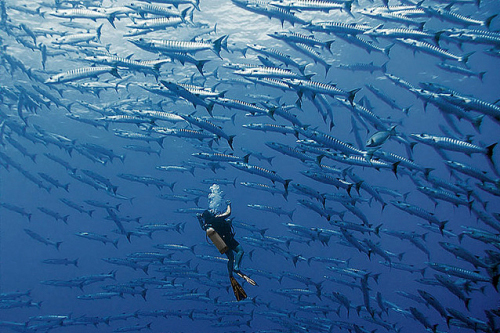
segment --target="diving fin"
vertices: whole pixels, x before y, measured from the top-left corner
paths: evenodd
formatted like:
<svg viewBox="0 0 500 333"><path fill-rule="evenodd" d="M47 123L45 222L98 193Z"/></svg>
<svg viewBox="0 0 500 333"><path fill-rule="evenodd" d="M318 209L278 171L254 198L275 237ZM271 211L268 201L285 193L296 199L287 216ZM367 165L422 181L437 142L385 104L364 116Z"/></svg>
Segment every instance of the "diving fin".
<svg viewBox="0 0 500 333"><path fill-rule="evenodd" d="M231 285L233 289L234 294L237 300L238 302L247 298L247 296L244 290L234 277L230 277Z"/></svg>
<svg viewBox="0 0 500 333"><path fill-rule="evenodd" d="M245 274L241 272L237 272L238 275L245 280L245 281L253 286L255 286L258 284L255 281Z"/></svg>

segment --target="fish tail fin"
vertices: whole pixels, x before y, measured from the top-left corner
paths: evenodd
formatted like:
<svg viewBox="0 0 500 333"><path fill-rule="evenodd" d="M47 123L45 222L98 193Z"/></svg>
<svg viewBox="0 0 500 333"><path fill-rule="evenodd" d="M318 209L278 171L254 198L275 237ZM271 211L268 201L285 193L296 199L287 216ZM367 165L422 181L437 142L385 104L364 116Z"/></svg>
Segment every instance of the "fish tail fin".
<svg viewBox="0 0 500 333"><path fill-rule="evenodd" d="M115 239L117 240L112 241L113 246L118 249L118 240L120 239Z"/></svg>
<svg viewBox="0 0 500 333"><path fill-rule="evenodd" d="M491 163L494 164L493 157L492 159L493 155L493 150L497 144L498 143L495 143L486 147L487 151L486 154Z"/></svg>
<svg viewBox="0 0 500 333"><path fill-rule="evenodd" d="M116 14L112 14L107 18L109 22L113 27L114 28L116 29L116 27L114 23L115 15Z"/></svg>
<svg viewBox="0 0 500 333"><path fill-rule="evenodd" d="M479 74L477 75L481 82L483 82L483 78L486 73L486 71L482 71L484 72L477 73Z"/></svg>
<svg viewBox="0 0 500 333"><path fill-rule="evenodd" d="M390 58L390 51L395 44L396 43L393 43L389 45L383 49L384 54L389 58Z"/></svg>
<svg viewBox="0 0 500 333"><path fill-rule="evenodd" d="M497 14L495 14L487 18L484 22L484 26L488 29L490 29L490 26L493 19L497 16L499 15Z"/></svg>
<svg viewBox="0 0 500 333"><path fill-rule="evenodd" d="M466 65L471 55L475 53L476 52L470 52L465 54L461 57L460 57L459 61L465 64Z"/></svg>
<svg viewBox="0 0 500 333"><path fill-rule="evenodd" d="M156 141L162 149L163 147L164 149L163 142L165 137L160 137L156 139Z"/></svg>
<svg viewBox="0 0 500 333"><path fill-rule="evenodd" d="M498 292L498 284L500 277L500 275L499 274L492 276L492 284L496 291Z"/></svg>
<svg viewBox="0 0 500 333"><path fill-rule="evenodd" d="M228 36L226 35L224 35L213 42L213 49L215 53L216 53L219 58L221 58L220 53L223 40Z"/></svg>
<svg viewBox="0 0 500 333"><path fill-rule="evenodd" d="M182 21L184 22L188 21L186 22L192 23L192 19L190 17L189 13L191 8L188 7L181 11L181 15L180 16Z"/></svg>
<svg viewBox="0 0 500 333"><path fill-rule="evenodd" d="M227 139L229 145L232 150L234 150L233 143L233 142L235 135L231 135L230 137L229 135L228 141Z"/></svg>
<svg viewBox="0 0 500 333"><path fill-rule="evenodd" d="M353 102L356 94L360 89L361 91L361 88L358 88L354 89L348 92L348 101L350 102L351 106L353 106Z"/></svg>
<svg viewBox="0 0 500 333"><path fill-rule="evenodd" d="M478 133L480 133L480 127L484 118L485 115L480 115L474 118L473 119L472 124L474 128L475 128Z"/></svg>
<svg viewBox="0 0 500 333"><path fill-rule="evenodd" d="M103 24L101 24L96 30L96 32L97 40L100 41L102 26L103 28Z"/></svg>
<svg viewBox="0 0 500 333"><path fill-rule="evenodd" d="M293 180L291 179L287 179L284 181L284 185L285 193L288 193L288 189L289 183Z"/></svg>
<svg viewBox="0 0 500 333"><path fill-rule="evenodd" d="M122 78L119 74L116 67L112 67L114 68L110 70L110 74L116 77L121 79Z"/></svg>
<svg viewBox="0 0 500 333"><path fill-rule="evenodd" d="M324 68L325 66L325 79L326 77L327 76L330 69L331 69L332 65L328 64L325 63Z"/></svg>
<svg viewBox="0 0 500 333"><path fill-rule="evenodd" d="M211 60L200 60L195 63L196 68L197 68L201 75L203 75L203 68L206 63L210 61Z"/></svg>
<svg viewBox="0 0 500 333"><path fill-rule="evenodd" d="M62 243L62 241L58 242L56 242L55 245L56 249L59 250L59 248Z"/></svg>
<svg viewBox="0 0 500 333"><path fill-rule="evenodd" d="M301 74L304 75L304 72L307 66L307 64L303 64L305 65L299 65L298 69Z"/></svg>
<svg viewBox="0 0 500 333"><path fill-rule="evenodd" d="M444 32L445 31L439 31L435 33L434 36L434 42L435 42L438 47L439 45L439 43L441 36Z"/></svg>
<svg viewBox="0 0 500 333"><path fill-rule="evenodd" d="M393 163L392 168L393 173L396 175L397 178L397 168L400 163L400 161Z"/></svg>
<svg viewBox="0 0 500 333"><path fill-rule="evenodd" d="M335 40L333 40L325 42L326 47L329 53L330 52L332 55L331 47L334 41Z"/></svg>

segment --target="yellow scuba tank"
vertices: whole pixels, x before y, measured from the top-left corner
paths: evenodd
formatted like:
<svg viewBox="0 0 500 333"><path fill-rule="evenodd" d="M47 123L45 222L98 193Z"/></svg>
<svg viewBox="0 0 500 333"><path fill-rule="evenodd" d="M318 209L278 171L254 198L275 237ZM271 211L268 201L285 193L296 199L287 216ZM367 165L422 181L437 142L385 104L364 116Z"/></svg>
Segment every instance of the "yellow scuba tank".
<svg viewBox="0 0 500 333"><path fill-rule="evenodd" d="M213 243L217 248L221 254L223 254L228 250L228 246L226 244L219 234L211 227L210 227L206 229L206 233Z"/></svg>

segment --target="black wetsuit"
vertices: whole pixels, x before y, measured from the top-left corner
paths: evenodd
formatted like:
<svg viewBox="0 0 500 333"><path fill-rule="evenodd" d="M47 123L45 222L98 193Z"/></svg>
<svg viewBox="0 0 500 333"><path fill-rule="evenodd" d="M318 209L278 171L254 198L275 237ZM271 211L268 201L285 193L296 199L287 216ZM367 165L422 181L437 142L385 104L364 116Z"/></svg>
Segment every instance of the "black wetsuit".
<svg viewBox="0 0 500 333"><path fill-rule="evenodd" d="M239 244L239 242L235 240L231 222L222 217L211 217L205 221L205 231L209 227L211 227L219 234L226 244L230 250L234 250Z"/></svg>

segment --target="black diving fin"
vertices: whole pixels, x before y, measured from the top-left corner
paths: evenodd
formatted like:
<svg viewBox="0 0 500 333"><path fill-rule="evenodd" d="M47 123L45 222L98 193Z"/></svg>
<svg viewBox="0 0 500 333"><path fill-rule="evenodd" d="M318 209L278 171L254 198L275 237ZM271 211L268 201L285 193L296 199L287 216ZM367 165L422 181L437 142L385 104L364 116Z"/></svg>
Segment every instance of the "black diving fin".
<svg viewBox="0 0 500 333"><path fill-rule="evenodd" d="M258 284L255 281L245 274L243 273L238 271L237 273L236 271L237 275L238 275L245 280L245 281L253 286L255 286Z"/></svg>
<svg viewBox="0 0 500 333"><path fill-rule="evenodd" d="M234 294L237 300L238 302L247 298L247 295L244 290L234 277L230 277L231 285L233 289Z"/></svg>

